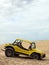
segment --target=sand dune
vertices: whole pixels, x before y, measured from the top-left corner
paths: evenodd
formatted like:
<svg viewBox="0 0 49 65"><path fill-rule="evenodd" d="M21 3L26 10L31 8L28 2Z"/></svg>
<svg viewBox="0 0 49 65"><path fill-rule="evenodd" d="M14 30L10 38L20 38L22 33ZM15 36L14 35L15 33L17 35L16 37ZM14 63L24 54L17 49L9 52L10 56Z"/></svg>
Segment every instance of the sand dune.
<svg viewBox="0 0 49 65"><path fill-rule="evenodd" d="M36 43L37 48L41 50L46 53L46 58L45 58L42 60L34 60L24 56L20 57L19 58L15 57L10 58L5 56L4 51L2 50L4 47L4 45L0 45L0 65L49 65L49 40L44 40L46 41L35 41Z"/></svg>

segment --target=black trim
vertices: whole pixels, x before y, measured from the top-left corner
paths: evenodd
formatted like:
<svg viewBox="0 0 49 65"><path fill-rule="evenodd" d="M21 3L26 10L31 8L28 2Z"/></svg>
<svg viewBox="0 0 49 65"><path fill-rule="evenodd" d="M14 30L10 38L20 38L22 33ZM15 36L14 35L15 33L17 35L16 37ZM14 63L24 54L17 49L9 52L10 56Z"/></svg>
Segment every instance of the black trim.
<svg viewBox="0 0 49 65"><path fill-rule="evenodd" d="M30 56L27 54L19 52L15 52L16 54L20 54Z"/></svg>

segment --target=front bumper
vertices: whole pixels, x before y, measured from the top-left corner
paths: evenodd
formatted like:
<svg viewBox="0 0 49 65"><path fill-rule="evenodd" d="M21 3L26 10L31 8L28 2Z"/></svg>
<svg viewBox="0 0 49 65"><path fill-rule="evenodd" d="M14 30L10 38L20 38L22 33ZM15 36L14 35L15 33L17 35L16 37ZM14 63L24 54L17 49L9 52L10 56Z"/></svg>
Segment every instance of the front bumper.
<svg viewBox="0 0 49 65"><path fill-rule="evenodd" d="M47 57L45 56L47 55L43 54L42 58Z"/></svg>

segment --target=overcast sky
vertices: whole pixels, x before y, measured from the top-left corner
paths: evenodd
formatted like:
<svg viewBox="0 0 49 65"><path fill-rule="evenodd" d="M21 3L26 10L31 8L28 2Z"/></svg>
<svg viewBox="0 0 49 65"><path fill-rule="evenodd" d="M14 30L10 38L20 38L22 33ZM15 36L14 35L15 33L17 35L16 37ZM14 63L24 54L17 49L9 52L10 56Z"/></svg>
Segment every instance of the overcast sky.
<svg viewBox="0 0 49 65"><path fill-rule="evenodd" d="M17 38L21 38L29 40L49 40L49 0L0 0L0 43L12 42L13 41Z"/></svg>

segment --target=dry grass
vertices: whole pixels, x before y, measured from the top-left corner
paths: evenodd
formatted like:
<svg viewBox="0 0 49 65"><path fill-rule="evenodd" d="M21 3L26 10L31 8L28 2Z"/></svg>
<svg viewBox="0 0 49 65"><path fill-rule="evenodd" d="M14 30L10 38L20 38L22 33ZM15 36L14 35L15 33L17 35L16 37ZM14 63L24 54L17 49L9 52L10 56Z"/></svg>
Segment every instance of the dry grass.
<svg viewBox="0 0 49 65"><path fill-rule="evenodd" d="M43 58L45 59L38 61L40 60L35 60L25 57L27 58L23 57L17 58L16 57L10 58L6 57L4 53L5 52L1 50L4 46L5 45L0 45L0 65L49 65L49 41L48 40L46 41L36 41L37 48L41 50L46 53L46 58Z"/></svg>

